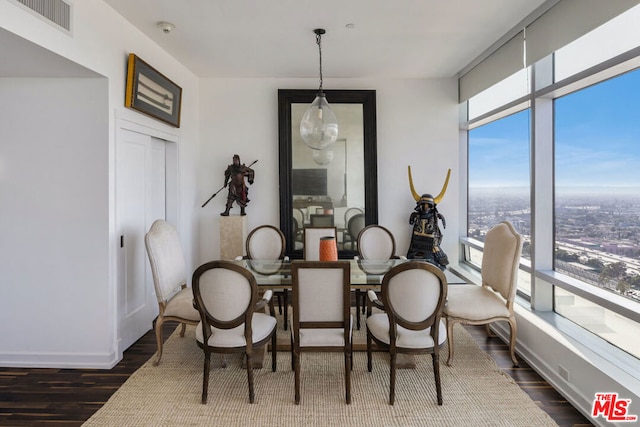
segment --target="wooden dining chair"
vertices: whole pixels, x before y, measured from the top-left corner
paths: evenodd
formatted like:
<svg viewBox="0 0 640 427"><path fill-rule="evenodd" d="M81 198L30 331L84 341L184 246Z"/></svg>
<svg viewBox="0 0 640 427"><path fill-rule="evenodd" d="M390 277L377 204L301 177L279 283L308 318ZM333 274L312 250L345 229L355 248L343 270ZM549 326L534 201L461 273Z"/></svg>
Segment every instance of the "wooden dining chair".
<svg viewBox="0 0 640 427"><path fill-rule="evenodd" d="M381 288L381 302L374 291L368 291L367 318L367 349L368 371L372 372L372 346L373 342L390 353L390 375L389 404L393 406L395 399L397 353L414 354L431 354L438 405L442 405L442 393L440 376L439 351L446 341L446 326L441 318L443 308L447 295L447 281L442 271L430 263L419 261L410 261L394 267L384 276ZM372 313L373 306L380 309L381 313Z"/></svg>
<svg viewBox="0 0 640 427"><path fill-rule="evenodd" d="M162 332L164 323L168 321L177 321L181 326L180 336L184 337L187 324L196 325L200 319L199 313L193 306L193 297L192 288L187 286L187 276L184 257L179 237L175 228L165 220L159 219L154 221L144 238L146 250L150 264L156 296L159 307L159 314L154 324L157 346L157 356L152 365L157 366L160 362L163 350L163 339Z"/></svg>
<svg viewBox="0 0 640 427"><path fill-rule="evenodd" d="M396 256L396 245L394 236L388 229L383 226L376 224L372 224L361 229L357 236L357 248L358 254L355 258L362 261L384 261L392 259L406 258L405 256ZM355 297L356 305L356 321L357 329L360 330L360 309L364 315L366 304L366 294L357 289Z"/></svg>
<svg viewBox="0 0 640 427"><path fill-rule="evenodd" d="M291 330L292 367L295 374L295 403L300 404L301 352L322 352L331 351L344 352L345 397L347 405L351 403L352 337L352 317L350 311L350 263L346 261L335 261L327 262L298 260L291 263L293 320Z"/></svg>
<svg viewBox="0 0 640 427"><path fill-rule="evenodd" d="M496 225L487 232L485 237L481 267L482 285L469 284L452 286L449 295L448 303L444 310L447 323L449 346L449 356L446 365L451 366L454 353L453 328L456 323L478 325L486 325L486 329L489 336L495 336L488 327L492 323L498 321L506 321L510 327L510 336L509 351L514 366L518 366L515 350L517 331L517 325L514 310L514 301L516 296L518 272L523 241L521 236L507 220Z"/></svg>
<svg viewBox="0 0 640 427"><path fill-rule="evenodd" d="M198 344L204 351L204 365L202 395L202 404L207 403L211 353L245 353L250 404L255 401L252 358L255 350L271 341L272 371L276 371L277 344L276 335L277 323L275 317L261 312L268 303L272 295L272 291L268 289L259 301L258 296L258 287L253 273L231 261L211 261L198 267L193 274L193 281L194 304L200 315L201 320L196 329L196 339Z"/></svg>
<svg viewBox="0 0 640 427"><path fill-rule="evenodd" d="M284 235L281 230L271 225L262 225L253 229L248 235L245 243L246 255L246 259L257 261L271 261L288 259L285 255L286 244ZM279 313L284 314L285 318L284 326L286 330L287 320L287 312L289 304L288 289L285 288L280 290L275 291L274 294L278 301Z"/></svg>

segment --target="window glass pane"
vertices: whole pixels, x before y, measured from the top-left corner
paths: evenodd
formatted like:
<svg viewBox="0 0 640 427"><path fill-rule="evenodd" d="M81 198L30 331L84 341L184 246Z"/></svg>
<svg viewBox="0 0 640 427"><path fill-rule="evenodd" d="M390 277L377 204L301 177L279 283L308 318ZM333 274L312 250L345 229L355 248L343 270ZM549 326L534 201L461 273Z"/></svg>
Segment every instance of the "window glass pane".
<svg viewBox="0 0 640 427"><path fill-rule="evenodd" d="M555 286L555 311L577 324L602 338L614 345L636 357L640 357L640 340L637 339L640 335L640 325L633 321L565 290Z"/></svg>
<svg viewBox="0 0 640 427"><path fill-rule="evenodd" d="M468 236L483 241L487 231L496 224L506 220L511 222L524 239L523 257L530 258L529 242L531 217L530 212L529 138L529 111L528 109L487 124L469 131L468 166Z"/></svg>
<svg viewBox="0 0 640 427"><path fill-rule="evenodd" d="M640 103L637 96L640 91L640 70L636 70L555 100L555 270L640 302L640 119Z"/></svg>
<svg viewBox="0 0 640 427"><path fill-rule="evenodd" d="M637 28L640 17L640 5L634 7L559 50L555 54L555 80L559 81L640 45L640 32Z"/></svg>

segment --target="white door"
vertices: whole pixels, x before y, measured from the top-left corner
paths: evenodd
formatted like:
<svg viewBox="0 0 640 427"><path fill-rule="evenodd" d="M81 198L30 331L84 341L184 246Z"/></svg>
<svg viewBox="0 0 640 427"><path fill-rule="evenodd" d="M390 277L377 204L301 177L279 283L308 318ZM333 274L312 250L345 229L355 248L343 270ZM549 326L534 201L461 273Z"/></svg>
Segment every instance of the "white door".
<svg viewBox="0 0 640 427"><path fill-rule="evenodd" d="M118 322L119 350L120 354L153 327L152 322L159 312L143 237L155 219L165 219L165 141L144 134L120 128L117 135L116 172L116 194L118 242Z"/></svg>

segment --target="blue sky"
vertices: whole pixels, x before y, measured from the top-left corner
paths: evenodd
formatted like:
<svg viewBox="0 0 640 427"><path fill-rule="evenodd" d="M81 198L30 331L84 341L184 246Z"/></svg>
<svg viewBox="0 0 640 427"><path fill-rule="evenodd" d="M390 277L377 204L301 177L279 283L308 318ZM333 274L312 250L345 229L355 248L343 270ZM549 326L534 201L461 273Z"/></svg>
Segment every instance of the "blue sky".
<svg viewBox="0 0 640 427"><path fill-rule="evenodd" d="M557 99L555 103L556 131L556 181L559 186L640 186L640 69ZM469 153L470 161L469 179L473 186L527 186L529 182L529 115L527 110L470 131Z"/></svg>

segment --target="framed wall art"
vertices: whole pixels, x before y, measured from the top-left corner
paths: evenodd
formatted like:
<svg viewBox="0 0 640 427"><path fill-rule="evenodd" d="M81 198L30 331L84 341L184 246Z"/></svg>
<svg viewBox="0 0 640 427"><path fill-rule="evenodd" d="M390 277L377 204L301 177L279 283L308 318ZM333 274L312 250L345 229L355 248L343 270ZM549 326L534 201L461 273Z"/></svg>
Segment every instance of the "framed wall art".
<svg viewBox="0 0 640 427"><path fill-rule="evenodd" d="M176 127L180 127L181 98L182 89L154 68L134 54L129 54L128 60L125 102L125 107L133 109Z"/></svg>

